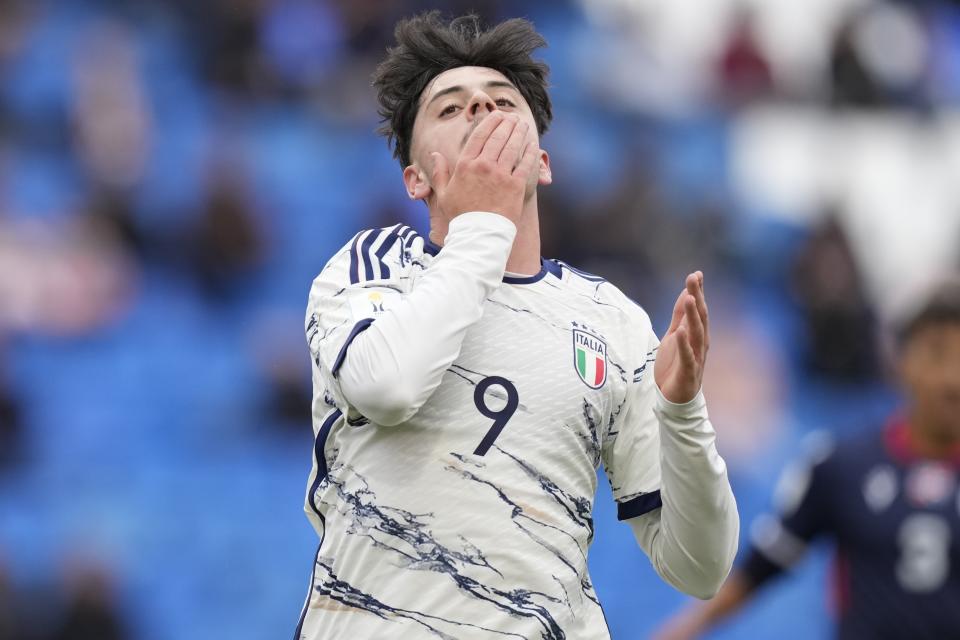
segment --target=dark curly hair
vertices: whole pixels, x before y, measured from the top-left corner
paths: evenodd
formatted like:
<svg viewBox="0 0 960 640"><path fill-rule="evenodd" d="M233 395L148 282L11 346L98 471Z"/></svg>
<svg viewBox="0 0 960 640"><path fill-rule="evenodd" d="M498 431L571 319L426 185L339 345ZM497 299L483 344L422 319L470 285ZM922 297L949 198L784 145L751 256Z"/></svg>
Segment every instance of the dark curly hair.
<svg viewBox="0 0 960 640"><path fill-rule="evenodd" d="M900 323L897 333L898 340L901 346L905 345L909 340L923 329L932 325L952 324L960 325L960 274L954 274L942 279L932 290L922 305L918 307Z"/></svg>
<svg viewBox="0 0 960 640"><path fill-rule="evenodd" d="M547 130L552 118L552 108L547 89L548 65L530 57L533 51L547 44L528 20L517 18L508 20L484 31L476 15L461 16L447 23L441 19L439 11L431 11L400 21L395 28L396 46L388 49L387 56L378 66L373 76L373 85L377 92L381 122L378 132L386 137L402 167L409 166L412 134L422 92L432 79L445 71L462 66L477 66L490 68L500 72L516 86L530 107L538 130L541 135Z"/></svg>

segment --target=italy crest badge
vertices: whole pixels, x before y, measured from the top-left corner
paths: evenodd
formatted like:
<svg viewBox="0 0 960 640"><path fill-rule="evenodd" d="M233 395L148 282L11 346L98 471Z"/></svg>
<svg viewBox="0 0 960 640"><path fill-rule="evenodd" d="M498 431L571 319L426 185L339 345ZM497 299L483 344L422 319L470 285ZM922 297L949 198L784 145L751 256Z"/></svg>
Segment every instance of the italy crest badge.
<svg viewBox="0 0 960 640"><path fill-rule="evenodd" d="M602 387L606 379L607 367L606 358L607 348L605 342L587 331L579 329L573 329L574 366L580 378L589 388L596 389Z"/></svg>

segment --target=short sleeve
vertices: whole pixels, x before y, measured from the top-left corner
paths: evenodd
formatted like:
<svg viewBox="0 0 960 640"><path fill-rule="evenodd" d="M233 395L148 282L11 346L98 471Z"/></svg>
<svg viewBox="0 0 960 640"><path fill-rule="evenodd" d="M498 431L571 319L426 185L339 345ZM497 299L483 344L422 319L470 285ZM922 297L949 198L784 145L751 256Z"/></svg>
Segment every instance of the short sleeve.
<svg viewBox="0 0 960 640"><path fill-rule="evenodd" d="M349 407L341 391L337 376L351 342L381 315L401 301L402 248L405 239L398 234L398 228L371 230L359 233L332 258L313 282L309 296L305 324L306 336L314 369L314 376L319 378L320 386L330 393L335 404L347 414Z"/></svg>
<svg viewBox="0 0 960 640"><path fill-rule="evenodd" d="M754 523L751 530L752 548L743 568L753 583L762 582L770 574L790 568L805 552L808 544L815 538L833 530L830 477L834 465L829 443L818 443L807 457L788 466L781 475L775 494L776 509L773 514L759 517Z"/></svg>
<svg viewBox="0 0 960 640"><path fill-rule="evenodd" d="M625 520L639 516L662 506L660 494L661 479L659 422L654 412L657 394L653 373L653 366L659 342L645 313L637 306L628 332L634 337L629 348L632 359L627 368L627 387L622 406L615 413L610 431L606 435L602 448L602 459L618 509L618 520Z"/></svg>

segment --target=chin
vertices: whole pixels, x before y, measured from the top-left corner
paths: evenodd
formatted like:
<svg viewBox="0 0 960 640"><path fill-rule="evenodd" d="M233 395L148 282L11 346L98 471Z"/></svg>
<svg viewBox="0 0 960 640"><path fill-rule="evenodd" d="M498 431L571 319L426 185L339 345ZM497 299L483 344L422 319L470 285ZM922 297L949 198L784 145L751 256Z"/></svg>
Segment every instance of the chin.
<svg viewBox="0 0 960 640"><path fill-rule="evenodd" d="M942 442L960 442L960 421L958 423L956 413L942 418L939 422L939 428L935 431Z"/></svg>
<svg viewBox="0 0 960 640"><path fill-rule="evenodd" d="M960 442L960 424L950 424L945 431L946 434L949 439L954 442Z"/></svg>

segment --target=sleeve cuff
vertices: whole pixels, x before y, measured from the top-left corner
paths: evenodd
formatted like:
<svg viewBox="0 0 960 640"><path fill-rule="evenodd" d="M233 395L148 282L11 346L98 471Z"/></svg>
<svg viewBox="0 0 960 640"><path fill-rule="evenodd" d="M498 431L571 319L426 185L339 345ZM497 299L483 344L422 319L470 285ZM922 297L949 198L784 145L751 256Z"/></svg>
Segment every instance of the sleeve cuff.
<svg viewBox="0 0 960 640"><path fill-rule="evenodd" d="M643 515L655 509L662 507L662 500L660 490L656 490L649 493L642 494L627 501L617 504L617 510L618 520L622 521Z"/></svg>
<svg viewBox="0 0 960 640"><path fill-rule="evenodd" d="M448 234L453 233L462 228L473 228L493 231L501 233L508 234L512 242L517 232L516 225L508 218L498 213L482 211L473 211L464 213L454 218L450 223L448 229Z"/></svg>
<svg viewBox="0 0 960 640"><path fill-rule="evenodd" d="M665 416L670 418L683 419L698 417L703 413L705 416L706 403L702 388L697 393L690 401L680 404L672 402L664 397L659 387L655 384L657 399L657 410Z"/></svg>

